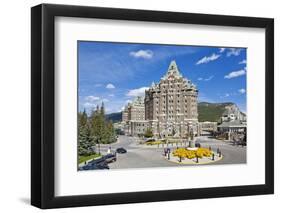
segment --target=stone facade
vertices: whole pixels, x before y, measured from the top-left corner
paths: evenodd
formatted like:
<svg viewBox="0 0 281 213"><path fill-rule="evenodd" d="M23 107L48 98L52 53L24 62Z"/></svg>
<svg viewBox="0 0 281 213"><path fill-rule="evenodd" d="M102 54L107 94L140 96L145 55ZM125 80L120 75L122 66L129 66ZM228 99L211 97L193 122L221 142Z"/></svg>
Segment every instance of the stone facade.
<svg viewBox="0 0 281 213"><path fill-rule="evenodd" d="M129 120L128 117L128 106L126 106L122 112L122 122L127 122Z"/></svg>
<svg viewBox="0 0 281 213"><path fill-rule="evenodd" d="M136 121L145 120L145 112L144 99L141 97L137 97L133 102L128 104L128 120L131 121Z"/></svg>
<svg viewBox="0 0 281 213"><path fill-rule="evenodd" d="M122 122L127 125L127 132L125 131L128 135L134 135L143 134L147 128L151 128L155 137L165 137L169 136L180 137L184 137L192 132L193 134L198 135L199 133L199 128L197 106L198 91L195 85L189 80L183 77L179 70L175 61L172 61L169 66L167 73L161 78L159 83L156 84L153 82L150 88L146 90L144 99L139 97L132 103L128 104L122 114Z"/></svg>
<svg viewBox="0 0 281 213"><path fill-rule="evenodd" d="M144 133L148 127L148 121L145 120L145 110L144 101L143 97L137 97L133 102L128 104L125 108L122 113L122 122L124 126L124 130L125 134L135 136L140 135Z"/></svg>
<svg viewBox="0 0 281 213"><path fill-rule="evenodd" d="M206 121L204 122L200 122L199 124L200 132L202 133L203 131L212 132L216 132L217 130L217 122L212 122Z"/></svg>
<svg viewBox="0 0 281 213"><path fill-rule="evenodd" d="M145 92L145 120L149 121L149 125L153 132L155 136L160 137L173 136L180 137L184 137L188 133L193 132L194 134L198 134L198 120L197 103L198 91L195 85L189 80L183 77L180 72L175 61L171 61L170 65L166 74L161 78L160 82L156 84L152 83L151 87Z"/></svg>

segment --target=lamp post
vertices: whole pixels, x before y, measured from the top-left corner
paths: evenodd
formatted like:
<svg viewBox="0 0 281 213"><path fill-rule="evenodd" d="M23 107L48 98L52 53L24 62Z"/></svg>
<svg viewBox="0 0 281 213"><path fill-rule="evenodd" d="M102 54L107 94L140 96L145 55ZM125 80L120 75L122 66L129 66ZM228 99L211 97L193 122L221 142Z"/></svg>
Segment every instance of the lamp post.
<svg viewBox="0 0 281 213"><path fill-rule="evenodd" d="M97 142L98 140L98 149L99 155L101 155L100 148L100 138L98 138Z"/></svg>
<svg viewBox="0 0 281 213"><path fill-rule="evenodd" d="M170 160L170 149L168 149L168 160Z"/></svg>

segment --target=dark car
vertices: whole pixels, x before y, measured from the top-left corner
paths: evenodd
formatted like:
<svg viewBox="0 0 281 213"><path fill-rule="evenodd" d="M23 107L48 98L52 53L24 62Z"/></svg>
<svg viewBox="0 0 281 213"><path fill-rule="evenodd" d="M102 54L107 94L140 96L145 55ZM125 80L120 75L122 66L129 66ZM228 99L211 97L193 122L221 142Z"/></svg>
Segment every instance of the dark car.
<svg viewBox="0 0 281 213"><path fill-rule="evenodd" d="M117 153L122 154L127 153L127 150L122 147L121 148L117 148L116 151Z"/></svg>
<svg viewBox="0 0 281 213"><path fill-rule="evenodd" d="M107 163L105 162L104 162L100 164L93 164L93 167L97 169L109 169L109 167Z"/></svg>
<svg viewBox="0 0 281 213"><path fill-rule="evenodd" d="M101 157L96 159L95 159L89 162L89 164L104 164L105 163L105 159L104 161L103 157Z"/></svg>
<svg viewBox="0 0 281 213"><path fill-rule="evenodd" d="M115 162L117 160L115 155L113 154L108 154L102 157L102 159L107 163Z"/></svg>
<svg viewBox="0 0 281 213"><path fill-rule="evenodd" d="M109 169L107 162L103 161L94 162L92 161L90 162L86 165L79 168L79 170L98 170Z"/></svg>

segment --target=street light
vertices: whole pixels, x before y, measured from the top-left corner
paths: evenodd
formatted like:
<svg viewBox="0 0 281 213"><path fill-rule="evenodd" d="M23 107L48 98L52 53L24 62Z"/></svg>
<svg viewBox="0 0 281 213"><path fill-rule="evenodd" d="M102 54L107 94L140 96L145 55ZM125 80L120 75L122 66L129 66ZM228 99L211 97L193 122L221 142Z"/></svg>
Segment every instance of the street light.
<svg viewBox="0 0 281 213"><path fill-rule="evenodd" d="M98 143L98 148L99 156L101 154L100 149L100 139L99 136L97 141Z"/></svg>
<svg viewBox="0 0 281 213"><path fill-rule="evenodd" d="M170 150L168 150L168 160L170 160Z"/></svg>

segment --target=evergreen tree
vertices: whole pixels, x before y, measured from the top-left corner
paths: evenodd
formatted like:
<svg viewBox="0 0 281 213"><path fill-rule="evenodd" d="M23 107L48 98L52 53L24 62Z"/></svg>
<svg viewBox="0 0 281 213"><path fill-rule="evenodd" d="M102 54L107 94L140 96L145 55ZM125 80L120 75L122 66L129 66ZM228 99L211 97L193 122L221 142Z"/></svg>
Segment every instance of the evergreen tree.
<svg viewBox="0 0 281 213"><path fill-rule="evenodd" d="M82 156L94 154L94 150L93 149L96 145L97 144L109 144L115 142L116 138L116 135L113 124L111 121L106 121L105 114L105 108L103 102L101 107L97 106L95 110L92 110L92 111L89 117L88 116L85 110L85 108L83 112L79 112L78 115L78 152L79 156Z"/></svg>
<svg viewBox="0 0 281 213"><path fill-rule="evenodd" d="M80 111L78 114L78 154L81 155L89 155L93 153L92 147L94 146L93 140L91 134L91 133L88 122L88 117L86 112L85 110L81 113Z"/></svg>
<svg viewBox="0 0 281 213"><path fill-rule="evenodd" d="M106 144L113 143L115 140L116 134L115 136L115 131L113 125L111 121L106 121L105 114L105 108L103 102L101 107L100 109L98 105L95 111L93 111L90 117L90 121L91 133L92 137L94 140L96 144Z"/></svg>
<svg viewBox="0 0 281 213"><path fill-rule="evenodd" d="M103 101L101 107L100 112L102 116L105 116L105 112L104 103Z"/></svg>
<svg viewBox="0 0 281 213"><path fill-rule="evenodd" d="M104 118L101 113L101 109L100 111L99 106L97 106L96 110L92 112L90 123L91 130L91 134L96 143L102 143L103 134L104 130Z"/></svg>

